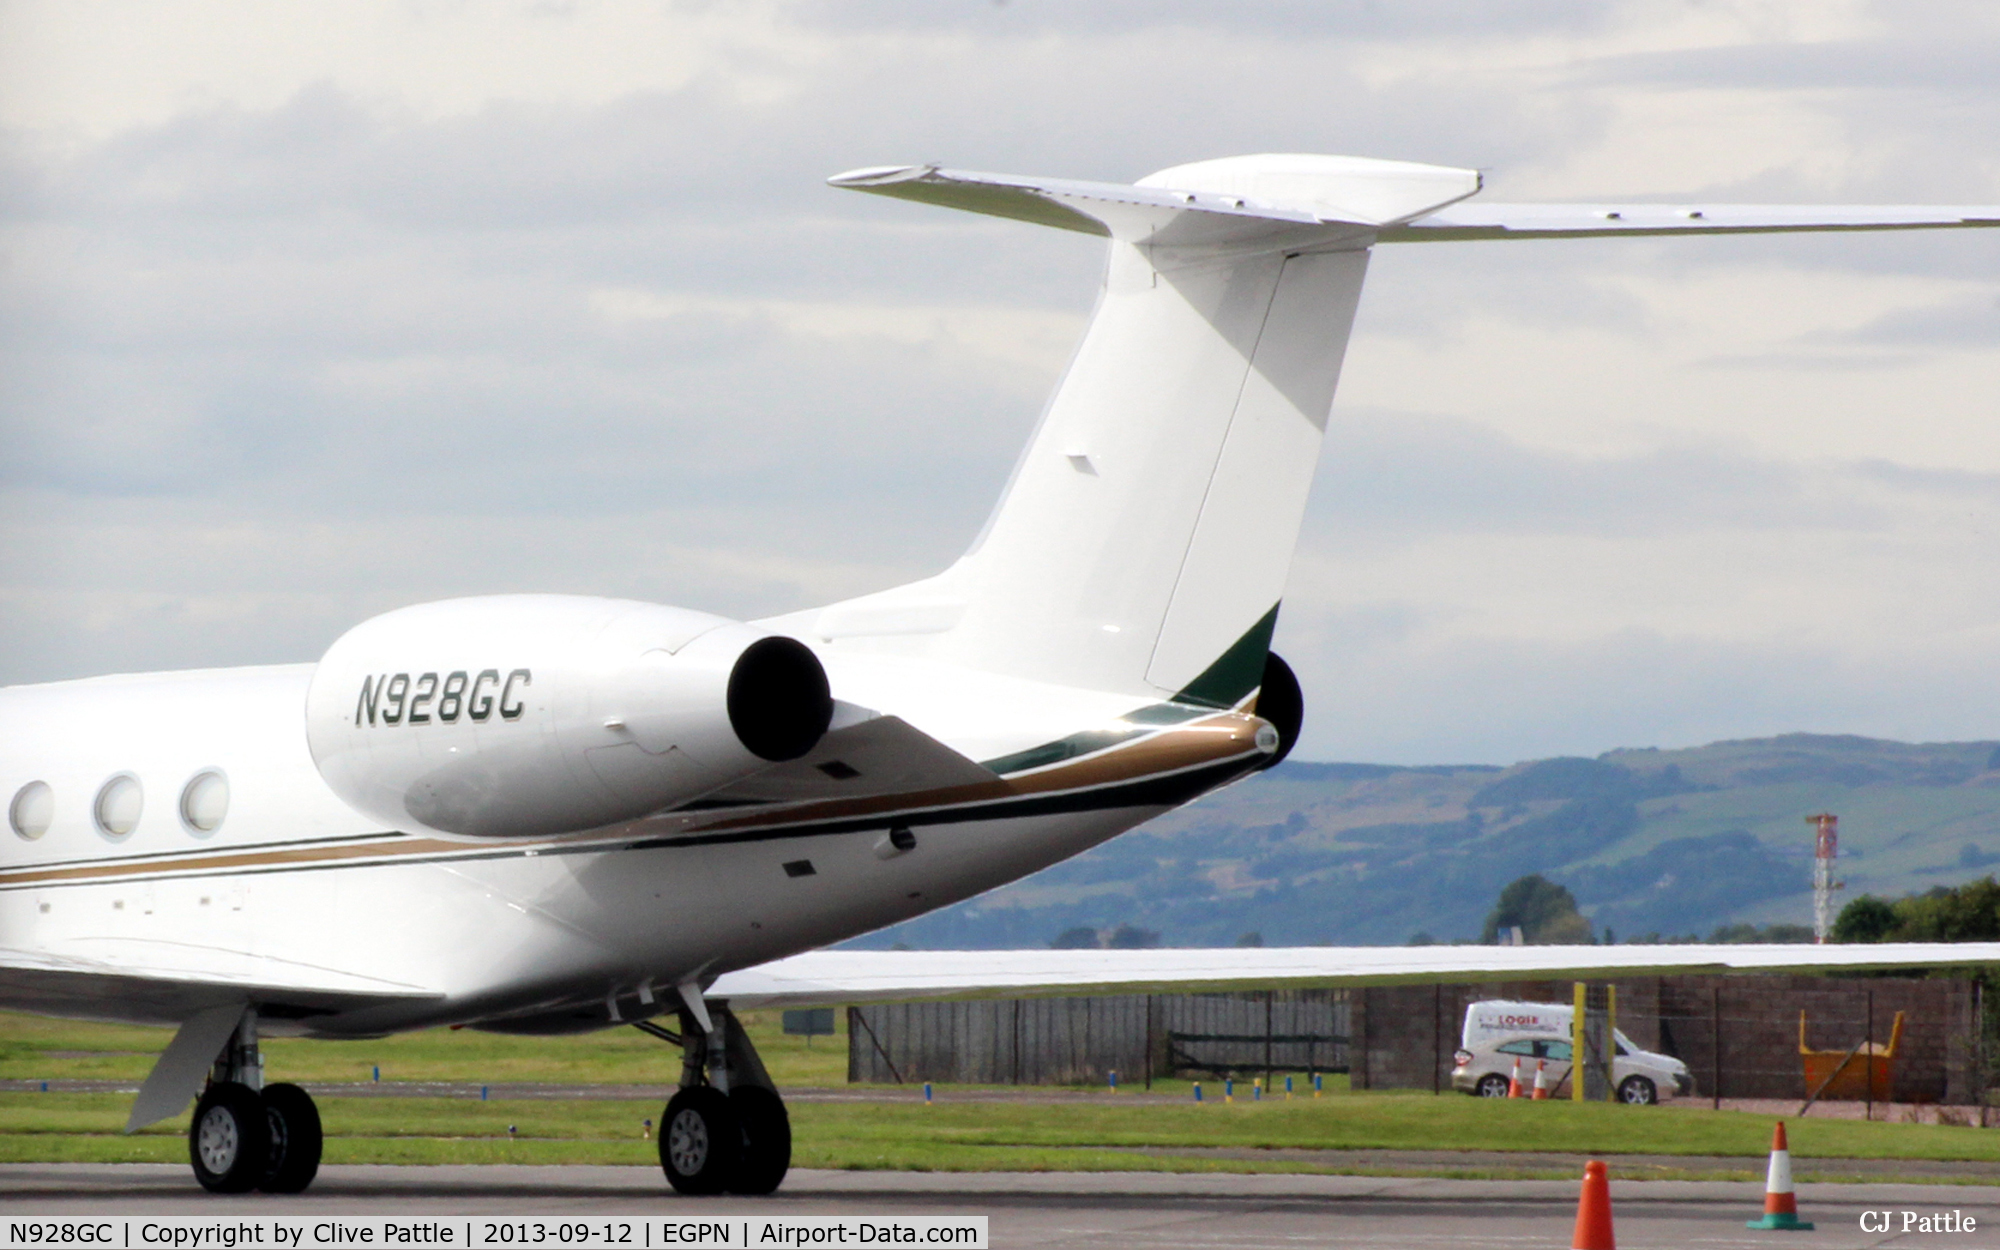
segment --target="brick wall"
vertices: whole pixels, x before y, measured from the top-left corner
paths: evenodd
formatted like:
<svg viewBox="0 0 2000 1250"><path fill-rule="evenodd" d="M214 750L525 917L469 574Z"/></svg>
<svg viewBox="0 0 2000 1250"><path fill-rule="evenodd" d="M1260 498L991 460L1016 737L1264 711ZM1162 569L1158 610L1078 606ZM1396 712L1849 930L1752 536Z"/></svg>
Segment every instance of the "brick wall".
<svg viewBox="0 0 2000 1250"><path fill-rule="evenodd" d="M1690 1065L1703 1092L1729 1097L1804 1098L1807 1094L1798 1054L1800 1011L1807 1013L1807 1044L1816 1049L1844 1051L1868 1037L1887 1043L1897 1011L1905 1012L1905 1025L1893 1071L1894 1100L1962 1104L1974 1101L1973 998L1971 982L1959 980L1890 978L1835 978L1773 975L1756 977L1680 976L1659 978L1662 1045Z"/></svg>

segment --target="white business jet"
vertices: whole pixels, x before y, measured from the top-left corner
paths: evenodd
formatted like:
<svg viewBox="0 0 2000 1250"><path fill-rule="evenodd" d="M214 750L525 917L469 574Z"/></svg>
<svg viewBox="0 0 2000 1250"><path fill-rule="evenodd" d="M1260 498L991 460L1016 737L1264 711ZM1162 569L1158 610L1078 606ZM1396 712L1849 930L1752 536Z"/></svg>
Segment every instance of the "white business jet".
<svg viewBox="0 0 2000 1250"><path fill-rule="evenodd" d="M1302 720L1298 683L1268 648L1370 250L1376 243L1993 226L2000 209L1477 204L1475 171L1336 156L1261 155L1183 165L1124 186L895 166L844 173L832 185L1105 236L1109 260L1096 315L989 523L962 559L934 578L810 611L748 623L651 603L545 594L469 598L409 606L358 624L313 664L112 676L0 690L0 782L12 833L0 836L0 1006L55 1015L175 1026L178 1031L136 1097L130 1129L177 1114L193 1099L189 1157L208 1190L299 1192L320 1158L319 1115L302 1089L263 1081L260 1036L362 1037L447 1024L540 1035L632 1024L680 1048L681 1078L658 1135L666 1178L683 1193L770 1193L790 1165L788 1117L732 1009L952 996L1472 980L1698 969L1848 968L2000 962L2000 945L1829 947L1482 947L894 953L815 949L947 905L1048 866L1285 757Z"/></svg>

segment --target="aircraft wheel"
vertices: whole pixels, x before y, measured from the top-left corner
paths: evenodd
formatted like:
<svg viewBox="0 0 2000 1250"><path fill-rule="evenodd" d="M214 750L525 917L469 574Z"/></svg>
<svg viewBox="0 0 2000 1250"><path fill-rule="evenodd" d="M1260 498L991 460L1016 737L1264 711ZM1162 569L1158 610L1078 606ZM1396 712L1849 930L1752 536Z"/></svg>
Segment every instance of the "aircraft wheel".
<svg viewBox="0 0 2000 1250"><path fill-rule="evenodd" d="M257 1092L240 1083L225 1082L211 1085L197 1103L189 1130L189 1154L195 1176L204 1189L216 1193L242 1193L253 1189L264 1175L268 1153L269 1129L264 1103Z"/></svg>
<svg viewBox="0 0 2000 1250"><path fill-rule="evenodd" d="M1490 1073L1479 1080L1474 1088L1477 1096L1487 1098L1504 1098L1508 1095L1509 1077L1496 1073Z"/></svg>
<svg viewBox="0 0 2000 1250"><path fill-rule="evenodd" d="M668 1103L662 1115L658 1146L662 1168L675 1191L691 1195L711 1195L723 1192L735 1178L742 1145L742 1132L731 1098L710 1086L695 1086L680 1090Z"/></svg>
<svg viewBox="0 0 2000 1250"><path fill-rule="evenodd" d="M1626 1078L1618 1087L1619 1098L1622 1102L1632 1105L1652 1105L1658 1101L1656 1087L1650 1079L1634 1075Z"/></svg>
<svg viewBox="0 0 2000 1250"><path fill-rule="evenodd" d="M735 1176L727 1185L731 1192L746 1195L768 1195L777 1189L788 1172L791 1154L791 1134L787 1112L780 1096L773 1091L759 1086L741 1086L730 1092L729 1102L740 1126L742 1149Z"/></svg>
<svg viewBox="0 0 2000 1250"><path fill-rule="evenodd" d="M312 1183L321 1160L323 1141L320 1117L313 1099L295 1084L281 1083L267 1086L262 1092L269 1135L269 1145L265 1172L257 1187L267 1193L300 1193Z"/></svg>

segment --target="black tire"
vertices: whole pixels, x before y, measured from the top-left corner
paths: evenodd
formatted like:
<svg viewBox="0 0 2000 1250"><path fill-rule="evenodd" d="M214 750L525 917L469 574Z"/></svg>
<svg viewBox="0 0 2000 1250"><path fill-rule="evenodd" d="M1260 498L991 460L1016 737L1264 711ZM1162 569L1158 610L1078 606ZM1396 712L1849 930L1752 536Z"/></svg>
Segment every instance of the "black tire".
<svg viewBox="0 0 2000 1250"><path fill-rule="evenodd" d="M1496 1073L1489 1073L1479 1079L1475 1087L1476 1096L1486 1098L1507 1098L1510 1082L1509 1077Z"/></svg>
<svg viewBox="0 0 2000 1250"><path fill-rule="evenodd" d="M712 1195L724 1192L735 1179L742 1146L742 1133L729 1097L711 1087L699 1086L682 1089L669 1101L662 1115L658 1143L661 1166L674 1190L687 1195Z"/></svg>
<svg viewBox="0 0 2000 1250"><path fill-rule="evenodd" d="M742 1086L730 1091L729 1100L740 1127L742 1150L734 1178L728 1185L729 1191L742 1195L768 1195L778 1188L788 1172L791 1155L791 1133L788 1116L782 1100L774 1091L758 1086Z"/></svg>
<svg viewBox="0 0 2000 1250"><path fill-rule="evenodd" d="M269 1135L266 1169L257 1187L265 1193L301 1193L313 1182L321 1160L323 1141L321 1122L315 1103L304 1090L293 1084L281 1083L268 1086L262 1091Z"/></svg>
<svg viewBox="0 0 2000 1250"><path fill-rule="evenodd" d="M244 1193L254 1188L265 1173L270 1133L264 1104L257 1092L240 1083L226 1082L209 1086L197 1103L189 1129L189 1154L195 1177L205 1190L215 1193Z"/></svg>
<svg viewBox="0 0 2000 1250"><path fill-rule="evenodd" d="M1652 1105L1658 1102L1657 1090L1653 1081L1646 1077L1634 1075L1626 1078L1617 1088L1620 1101L1629 1105Z"/></svg>

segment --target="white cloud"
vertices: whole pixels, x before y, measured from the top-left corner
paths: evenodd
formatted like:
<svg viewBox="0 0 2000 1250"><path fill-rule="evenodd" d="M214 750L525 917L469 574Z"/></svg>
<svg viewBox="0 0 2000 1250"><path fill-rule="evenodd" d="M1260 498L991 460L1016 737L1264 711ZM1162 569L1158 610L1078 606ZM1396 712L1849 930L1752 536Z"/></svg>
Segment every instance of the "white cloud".
<svg viewBox="0 0 2000 1250"><path fill-rule="evenodd" d="M665 321L694 325L765 325L779 334L834 344L881 343L978 359L1006 370L1025 368L1041 379L1062 369L1087 321L1080 316L1046 310L997 308L989 306L885 306L846 301L757 300L720 298L607 286L589 292L590 308L613 325Z"/></svg>
<svg viewBox="0 0 2000 1250"><path fill-rule="evenodd" d="M2000 202L1986 7L1789 2L1206 4L272 4L15 3L0 8L0 681L128 668L309 658L345 626L388 605L444 595L530 588L623 594L754 616L933 572L976 531L1088 310L1099 262L1094 240L827 191L827 173L903 159L1106 179L1243 150L1339 151L1485 167L1493 198L1667 197ZM1993 535L2000 532L2000 446L1988 414L2000 375L2000 240L1955 235L1384 248L1376 259L1279 639L1308 680L1311 756L1493 759L1799 728L1989 737Z"/></svg>

